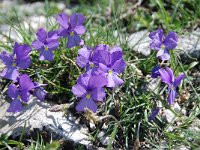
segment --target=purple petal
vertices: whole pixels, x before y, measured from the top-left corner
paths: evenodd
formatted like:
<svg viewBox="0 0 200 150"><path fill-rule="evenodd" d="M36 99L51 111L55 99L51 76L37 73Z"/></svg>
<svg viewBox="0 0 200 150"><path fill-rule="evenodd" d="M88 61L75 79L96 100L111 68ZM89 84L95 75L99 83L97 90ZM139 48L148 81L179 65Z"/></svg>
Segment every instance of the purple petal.
<svg viewBox="0 0 200 150"><path fill-rule="evenodd" d="M27 91L21 91L20 96L22 101L24 102L28 102L29 101L30 93Z"/></svg>
<svg viewBox="0 0 200 150"><path fill-rule="evenodd" d="M15 113L16 112L20 112L22 109L22 105L19 99L17 99L13 100L10 104L10 105L7 111L7 112L11 112Z"/></svg>
<svg viewBox="0 0 200 150"><path fill-rule="evenodd" d="M84 46L84 47L78 50L78 55L79 55L76 59L76 63L82 68L86 67L87 63L89 63L91 54L92 52L91 48Z"/></svg>
<svg viewBox="0 0 200 150"><path fill-rule="evenodd" d="M169 105L173 105L174 103L174 102L176 95L176 89L171 89L169 92L168 99L168 103Z"/></svg>
<svg viewBox="0 0 200 150"><path fill-rule="evenodd" d="M10 54L5 51L4 51L0 54L0 58L3 64L8 65L6 66L11 66L13 62L13 58Z"/></svg>
<svg viewBox="0 0 200 150"><path fill-rule="evenodd" d="M58 35L64 37L68 37L70 33L68 29L62 28L61 27L58 31Z"/></svg>
<svg viewBox="0 0 200 150"><path fill-rule="evenodd" d="M161 29L159 29L155 31L150 33L149 36L152 40L152 42L150 44L150 48L154 50L159 50L161 48L163 35L163 30Z"/></svg>
<svg viewBox="0 0 200 150"><path fill-rule="evenodd" d="M82 26L83 23L85 19L83 15L81 14L75 13L71 15L70 18L70 24L72 29L75 29L76 26Z"/></svg>
<svg viewBox="0 0 200 150"><path fill-rule="evenodd" d="M107 81L105 77L103 75L99 74L97 75L92 75L89 80L88 87L89 90L91 90L95 88L100 88L106 85L107 85Z"/></svg>
<svg viewBox="0 0 200 150"><path fill-rule="evenodd" d="M37 35L37 39L43 43L44 43L47 37L47 33L45 29L42 28L38 30L36 34Z"/></svg>
<svg viewBox="0 0 200 150"><path fill-rule="evenodd" d="M44 44L38 40L36 40L32 43L32 47L37 50L42 50L44 48Z"/></svg>
<svg viewBox="0 0 200 150"><path fill-rule="evenodd" d="M19 93L19 91L15 84L10 84L8 88L8 89L7 93L10 98L16 99L18 97Z"/></svg>
<svg viewBox="0 0 200 150"><path fill-rule="evenodd" d="M17 66L21 68L21 69L25 69L29 68L31 64L31 60L29 56L23 56L25 57L20 57L20 59L17 59L16 62Z"/></svg>
<svg viewBox="0 0 200 150"><path fill-rule="evenodd" d="M54 57L54 55L52 51L50 50L42 50L40 54L39 60L44 60L53 61Z"/></svg>
<svg viewBox="0 0 200 150"><path fill-rule="evenodd" d="M119 78L116 74L108 74L107 76L107 80L108 82L107 87L115 87L123 84L125 82L123 80Z"/></svg>
<svg viewBox="0 0 200 150"><path fill-rule="evenodd" d="M181 74L175 79L174 83L174 87L177 88L178 86L185 77L185 75L183 73Z"/></svg>
<svg viewBox="0 0 200 150"><path fill-rule="evenodd" d="M172 85L174 81L174 77L173 72L169 67L164 68L166 69L163 68L159 69L159 71L161 78L162 82L164 82L168 84L170 87Z"/></svg>
<svg viewBox="0 0 200 150"><path fill-rule="evenodd" d="M53 39L54 39L58 40L59 38L58 33L57 32L59 31L51 30L53 31L49 31L48 34L48 38Z"/></svg>
<svg viewBox="0 0 200 150"><path fill-rule="evenodd" d="M106 65L107 66L109 66L111 63L111 56L110 52L106 50L107 51L103 50L99 50L97 51L95 50L93 54L93 56L92 61L96 63L102 63Z"/></svg>
<svg viewBox="0 0 200 150"><path fill-rule="evenodd" d="M67 14L66 14L63 12L61 13L57 16L57 21L59 25L63 28L68 29L69 25L68 24L68 18Z"/></svg>
<svg viewBox="0 0 200 150"><path fill-rule="evenodd" d="M169 60L170 58L170 54L169 56L168 50L165 49L164 52L164 54L160 56L159 57L160 60Z"/></svg>
<svg viewBox="0 0 200 150"><path fill-rule="evenodd" d="M47 93L44 89L44 88L41 87L38 87L34 88L34 90L33 95L37 97L40 101L43 101Z"/></svg>
<svg viewBox="0 0 200 150"><path fill-rule="evenodd" d="M81 41L80 36L79 38L79 34L78 36L75 32L74 35L70 36L72 35L68 36L68 39L67 46L65 47L70 48L71 48L75 46L78 46Z"/></svg>
<svg viewBox="0 0 200 150"><path fill-rule="evenodd" d="M149 117L149 121L154 120L158 114L160 110L160 108L158 106L156 109L152 110L151 115Z"/></svg>
<svg viewBox="0 0 200 150"><path fill-rule="evenodd" d="M112 69L109 68L105 65L101 63L99 63L99 65L97 69L98 72L102 74L104 74L108 72L108 71Z"/></svg>
<svg viewBox="0 0 200 150"><path fill-rule="evenodd" d="M47 46L49 50L49 51L54 50L56 50L58 48L59 44L58 40L56 39L47 39L46 42L47 42Z"/></svg>
<svg viewBox="0 0 200 150"><path fill-rule="evenodd" d="M158 78L156 77L160 76L159 70L160 68L160 66L154 66L153 70L152 68L152 72L151 77L154 78Z"/></svg>
<svg viewBox="0 0 200 150"><path fill-rule="evenodd" d="M114 71L112 72L121 73L125 70L126 65L125 61L122 59L118 60L113 64L114 65L110 68Z"/></svg>
<svg viewBox="0 0 200 150"><path fill-rule="evenodd" d="M26 45L27 44L20 45L16 42L15 41L14 49L14 53L16 53L16 60L20 59L22 57L28 56L31 51L32 50L30 46Z"/></svg>
<svg viewBox="0 0 200 150"><path fill-rule="evenodd" d="M76 26L74 29L75 32L80 35L84 34L86 32L86 28L83 26Z"/></svg>
<svg viewBox="0 0 200 150"><path fill-rule="evenodd" d="M121 47L117 46L115 47L114 47L110 50L111 56L111 64L113 64L118 60L122 59L122 51Z"/></svg>
<svg viewBox="0 0 200 150"><path fill-rule="evenodd" d="M95 88L97 89L93 89L91 92L91 96L93 100L98 101L103 101L104 97L105 99L106 94L103 88Z"/></svg>
<svg viewBox="0 0 200 150"><path fill-rule="evenodd" d="M0 74L1 77L12 80L15 82L16 82L16 80L19 75L19 73L16 67L8 67L4 69Z"/></svg>
<svg viewBox="0 0 200 150"><path fill-rule="evenodd" d="M91 79L91 74L86 73L84 74L83 74L78 78L77 83L84 87L86 90L87 88L89 83L90 77Z"/></svg>
<svg viewBox="0 0 200 150"><path fill-rule="evenodd" d="M157 30L150 33L149 36L151 39L156 39L160 41L162 41L163 35L163 30L159 28L158 30L157 28Z"/></svg>
<svg viewBox="0 0 200 150"><path fill-rule="evenodd" d="M30 78L27 74L21 74L19 78L19 88L21 92L25 91L29 91L35 87L34 84Z"/></svg>
<svg viewBox="0 0 200 150"><path fill-rule="evenodd" d="M169 50L174 49L177 45L178 40L178 36L176 32L169 32L167 36L165 38L164 42L165 48Z"/></svg>
<svg viewBox="0 0 200 150"><path fill-rule="evenodd" d="M75 109L79 112L83 112L85 107L86 108L87 108L91 110L95 113L97 110L97 106L95 102L91 99L88 99L84 98L80 100L80 102L76 105Z"/></svg>
<svg viewBox="0 0 200 150"><path fill-rule="evenodd" d="M84 97L82 96L86 94L86 90L82 85L78 84L74 85L72 88L72 92L75 96L80 97Z"/></svg>
<svg viewBox="0 0 200 150"><path fill-rule="evenodd" d="M98 51L101 50L105 51L109 51L109 45L104 44L101 44L97 45L94 49L94 51Z"/></svg>

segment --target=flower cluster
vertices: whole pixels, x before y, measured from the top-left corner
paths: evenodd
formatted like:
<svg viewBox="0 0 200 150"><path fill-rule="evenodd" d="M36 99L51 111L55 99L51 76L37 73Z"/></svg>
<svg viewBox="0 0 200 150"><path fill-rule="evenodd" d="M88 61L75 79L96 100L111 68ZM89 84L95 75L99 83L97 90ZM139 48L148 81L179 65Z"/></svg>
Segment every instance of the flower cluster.
<svg viewBox="0 0 200 150"><path fill-rule="evenodd" d="M161 29L157 29L159 30L154 31L149 34L149 36L152 40L150 44L150 48L158 51L156 56L161 60L163 61L170 60L170 56L169 51L170 50L174 49L177 45L178 40L177 33L173 32L169 32L165 38L163 35L163 30ZM168 94L167 98L169 106L173 105L177 94L177 88L181 82L185 77L186 76L182 73L177 77L175 78L174 74L171 68L167 66L162 66L155 65L152 71L152 78L155 78L160 77L162 82L166 83L168 86ZM157 108L153 110L149 118L149 120L151 120L155 119L155 118L159 112L160 108L158 106Z"/></svg>
<svg viewBox="0 0 200 150"><path fill-rule="evenodd" d="M78 112L82 112L86 107L94 112L98 111L97 110L97 107L96 102L103 102L104 98L105 98L106 94L103 88L104 87L113 88L123 84L124 82L123 80L119 78L119 74L123 72L126 66L126 64L122 57L122 49L118 46L114 47L110 49L108 45L100 44L93 48L93 49L87 46L83 46L83 48L79 49L78 54L76 61L79 67L84 68L86 68L86 73L80 76L78 80L77 79L77 84L72 87L72 91L74 95L81 98L80 102L77 104L76 109Z"/></svg>
<svg viewBox="0 0 200 150"><path fill-rule="evenodd" d="M40 85L36 82L33 82L27 74L20 74L20 71L23 70L28 69L32 63L30 55L32 49L29 45L23 44L19 44L15 41L13 52L14 53L10 54L4 50L0 55L0 60L5 64L5 68L3 70L0 74L1 77L12 80L14 82L9 85L7 95L13 100L10 105L7 111L10 112L17 112L21 111L22 107L22 103L27 103L29 99L31 92L35 96L40 100L44 100L46 93L42 86L46 85ZM59 39L63 37L67 37L67 41L66 48L71 48L82 44L85 42L81 39L80 35L84 34L86 31L85 27L82 25L84 22L84 15L75 13L71 15L70 18L64 13L60 13L57 18L57 22L59 26L59 30L52 30L48 32L42 28L38 30L36 34L37 38L32 44L33 49L40 51L39 60L44 61L42 60L53 61L54 57L53 50L57 50L59 46Z"/></svg>

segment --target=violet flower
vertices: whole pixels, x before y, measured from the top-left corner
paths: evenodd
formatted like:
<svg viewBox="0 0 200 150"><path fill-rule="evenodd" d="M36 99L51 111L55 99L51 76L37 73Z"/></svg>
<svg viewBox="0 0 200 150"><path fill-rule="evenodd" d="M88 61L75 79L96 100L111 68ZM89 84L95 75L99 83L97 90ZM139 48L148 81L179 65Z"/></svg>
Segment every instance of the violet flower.
<svg viewBox="0 0 200 150"><path fill-rule="evenodd" d="M77 62L78 66L82 68L86 68L86 71L87 73L98 74L97 70L98 66L98 63L94 63L92 60L94 50L91 48L87 46L84 46L84 47L78 50L78 55L76 59L76 64Z"/></svg>
<svg viewBox="0 0 200 150"><path fill-rule="evenodd" d="M152 40L152 42L150 44L150 48L154 50L157 50L158 51L156 56L162 60L169 60L170 58L169 52L168 51L173 49L177 46L178 38L177 33L175 32L169 32L166 37L163 34L163 30L161 29L157 29L159 30L154 31L149 34L149 36Z"/></svg>
<svg viewBox="0 0 200 150"><path fill-rule="evenodd" d="M77 46L81 43L82 45L80 35L84 34L86 32L86 28L82 25L85 19L83 15L81 14L75 13L70 16L70 20L67 15L68 14L62 13L60 13L57 18L57 21L60 26L60 28L58 32L59 36L68 37L68 41L66 46L67 48L71 48L75 46Z"/></svg>
<svg viewBox="0 0 200 150"><path fill-rule="evenodd" d="M124 70L126 66L126 64L124 60L122 58L122 50L119 46L113 47L110 51L108 45L99 45L94 52L93 57L93 59L92 59L94 63L98 63L99 65L97 69L99 73L103 75L107 78L107 82L108 82L106 86L109 87L115 87L123 84L124 82L123 80L118 77L118 74L122 73Z"/></svg>
<svg viewBox="0 0 200 150"><path fill-rule="evenodd" d="M53 61L54 57L53 50L56 50L58 48L59 44L58 40L59 36L57 35L57 31L51 31L47 33L45 30L46 29L40 28L42 29L39 29L36 35L37 35L37 40L35 40L32 44L32 45L36 50L40 50L41 51L40 55L39 60L44 60Z"/></svg>
<svg viewBox="0 0 200 150"><path fill-rule="evenodd" d="M24 74L22 74L18 79L19 86L14 85L16 84L11 84L8 89L7 93L9 97L13 99L13 100L10 104L9 108L8 108L7 112L18 112L22 110L22 106L21 101L27 103L29 99L30 93L29 91L33 89L35 87L33 83L29 77L28 75Z"/></svg>
<svg viewBox="0 0 200 150"><path fill-rule="evenodd" d="M153 110L152 111L148 119L150 121L155 119L158 114L160 110L160 108L158 107Z"/></svg>
<svg viewBox="0 0 200 150"><path fill-rule="evenodd" d="M159 70L160 68L160 66L155 65L153 69L152 68L152 72L151 77L154 78L158 78L156 77L160 76Z"/></svg>
<svg viewBox="0 0 200 150"><path fill-rule="evenodd" d="M40 84L40 85L36 82L34 82L34 86L36 86L34 88L33 95L37 97L40 101L43 101L47 93L42 86L46 86L46 84Z"/></svg>
<svg viewBox="0 0 200 150"><path fill-rule="evenodd" d="M0 58L2 61L2 63L6 65L6 68L1 72L0 76L7 79L14 80L12 81L16 82L16 80L19 75L18 69L27 69L30 65L31 64L31 60L29 56L30 51L31 53L31 48L27 45L26 44L20 45L16 42L15 41L14 48L12 55L11 55L5 51L2 52L0 56Z"/></svg>
<svg viewBox="0 0 200 150"><path fill-rule="evenodd" d="M80 102L77 105L75 109L79 112L83 112L85 107L91 110L95 113L97 109L97 105L96 105L95 101L101 101L101 103L106 95L103 88L107 83L106 79L101 74L95 75L88 74L84 74L82 75L81 75L77 82L77 84L72 87L72 91L74 95L81 98Z"/></svg>
<svg viewBox="0 0 200 150"><path fill-rule="evenodd" d="M164 68L161 68L159 71L161 78L162 82L166 82L164 83L168 84L168 88L169 92L168 97L168 103L169 105L173 105L176 95L176 90L178 86L185 77L185 75L183 73L181 74L176 78L175 77L172 70L168 67Z"/></svg>

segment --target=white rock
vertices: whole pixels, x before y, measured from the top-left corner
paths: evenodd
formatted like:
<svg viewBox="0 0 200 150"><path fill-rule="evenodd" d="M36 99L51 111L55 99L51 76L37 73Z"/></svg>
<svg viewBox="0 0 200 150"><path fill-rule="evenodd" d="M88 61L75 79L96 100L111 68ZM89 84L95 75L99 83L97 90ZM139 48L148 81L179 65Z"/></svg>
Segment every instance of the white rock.
<svg viewBox="0 0 200 150"><path fill-rule="evenodd" d="M169 123L172 123L175 119L175 115L170 111L172 110L166 109L164 111L163 109L163 114L162 115L165 120Z"/></svg>
<svg viewBox="0 0 200 150"><path fill-rule="evenodd" d="M150 51L151 53L149 45L150 43L150 38L148 36L149 32L146 30L143 31L140 31L132 34L132 35L129 36L128 40L128 44L129 48L133 49L133 50L146 56L150 55Z"/></svg>
<svg viewBox="0 0 200 150"><path fill-rule="evenodd" d="M31 130L36 129L42 130L44 126L48 131L49 131L53 133L59 135L57 136L62 137L66 140L69 140L74 142L88 146L90 145L90 141L88 136L86 134L88 131L88 129L80 125L75 123L76 118L72 116L69 112L67 117L64 117L64 116L63 112L51 112L49 111L50 105L47 104L42 102L38 102L37 100L33 99L34 100L30 100L30 102L27 106L23 107L23 109L21 112L13 114L11 113L7 113L6 111L9 106L10 105L6 102L2 103L2 100L0 106L1 111L0 116L0 136L6 133L9 137L10 135L15 136L19 136L26 122L26 132L28 135Z"/></svg>
<svg viewBox="0 0 200 150"><path fill-rule="evenodd" d="M177 102L173 104L175 105L172 106L172 108L176 113L180 113L181 109L181 108Z"/></svg>
<svg viewBox="0 0 200 150"><path fill-rule="evenodd" d="M110 140L111 137L105 135L105 132L101 131L97 136L102 144L105 145L105 146L109 144Z"/></svg>

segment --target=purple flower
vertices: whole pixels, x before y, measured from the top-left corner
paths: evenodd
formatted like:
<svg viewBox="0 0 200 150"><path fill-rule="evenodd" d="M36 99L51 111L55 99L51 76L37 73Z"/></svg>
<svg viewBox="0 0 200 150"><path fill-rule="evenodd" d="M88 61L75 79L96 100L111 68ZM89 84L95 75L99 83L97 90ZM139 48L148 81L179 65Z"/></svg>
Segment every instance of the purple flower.
<svg viewBox="0 0 200 150"><path fill-rule="evenodd" d="M12 81L16 82L16 80L19 75L18 69L26 69L30 66L31 62L31 60L29 56L30 51L31 53L31 48L27 45L26 44L20 45L16 42L15 43L13 53L12 55L9 54L5 51L2 52L0 56L0 58L2 61L6 66L6 67L2 72L0 75L0 76L5 78L7 79L14 80Z"/></svg>
<svg viewBox="0 0 200 150"><path fill-rule="evenodd" d="M98 45L95 49L92 60L94 62L92 63L97 63L99 64L97 69L100 74L104 75L107 79L107 87L115 87L124 83L124 81L118 77L118 73L119 74L123 72L126 66L126 64L124 60L122 58L122 49L119 47L118 46L114 47L110 50L108 45Z"/></svg>
<svg viewBox="0 0 200 150"><path fill-rule="evenodd" d="M151 77L154 78L158 78L156 77L160 76L159 70L160 68L160 66L155 65L153 69L152 68L152 72Z"/></svg>
<svg viewBox="0 0 200 150"><path fill-rule="evenodd" d="M74 95L81 98L80 102L77 105L75 109L79 112L85 111L84 110L84 108L87 108L93 111L94 112L96 112L97 108L95 101L103 101L103 100L106 95L103 88L107 83L106 79L101 74L95 75L88 74L85 74L81 75L77 82L77 84L72 87L72 91Z"/></svg>
<svg viewBox="0 0 200 150"><path fill-rule="evenodd" d="M34 86L36 86L34 88L33 95L37 97L40 101L43 101L47 93L42 86L46 86L46 84L40 85L36 82L34 82Z"/></svg>
<svg viewBox="0 0 200 150"><path fill-rule="evenodd" d="M161 78L162 82L166 82L164 83L168 84L168 88L169 92L168 97L168 103L169 105L173 105L176 95L176 90L178 86L185 77L185 75L184 74L180 74L177 78L175 78L172 70L168 67L164 68L166 69L163 68L159 70L159 71Z"/></svg>
<svg viewBox="0 0 200 150"><path fill-rule="evenodd" d="M45 30L46 29L40 28L42 29L39 29L36 35L37 35L37 40L35 40L32 44L32 45L36 50L40 50L41 51L40 55L39 60L45 60L52 61L54 59L54 55L52 51L52 50L56 50L58 48L59 44L58 40L59 36L57 35L57 31L51 31L47 33Z"/></svg>
<svg viewBox="0 0 200 150"><path fill-rule="evenodd" d="M68 37L68 41L66 46L67 48L71 48L75 46L77 46L81 43L81 39L79 35L81 35L85 33L86 32L86 28L82 25L85 19L83 15L81 14L75 13L70 16L70 20L68 17L65 13L60 13L57 18L57 21L60 26L60 28L58 32L59 36Z"/></svg>
<svg viewBox="0 0 200 150"><path fill-rule="evenodd" d="M158 114L160 110L160 108L158 107L153 110L152 111L150 116L149 117L149 121L154 120Z"/></svg>
<svg viewBox="0 0 200 150"><path fill-rule="evenodd" d="M152 42L150 44L150 48L154 50L157 50L158 51L156 56L162 60L169 60L170 58L170 56L168 50L172 50L173 49L177 46L178 38L177 33L175 32L169 32L166 37L163 34L163 30L161 29L157 29L159 30L154 31L149 34L149 36L152 40Z"/></svg>
<svg viewBox="0 0 200 150"><path fill-rule="evenodd" d="M18 79L19 86L14 85L16 84L11 84L8 89L7 93L9 97L13 99L13 100L10 105L7 111L8 112L18 112L22 110L22 106L21 101L24 102L28 102L30 94L29 91L33 89L35 87L33 83L29 77L28 75L24 74L22 74Z"/></svg>
<svg viewBox="0 0 200 150"><path fill-rule="evenodd" d="M79 67L84 68L86 68L87 73L98 74L97 70L98 64L99 63L94 63L92 60L93 55L93 51L90 47L86 46L84 46L84 47L78 50L78 55L76 59L76 63L77 63Z"/></svg>

